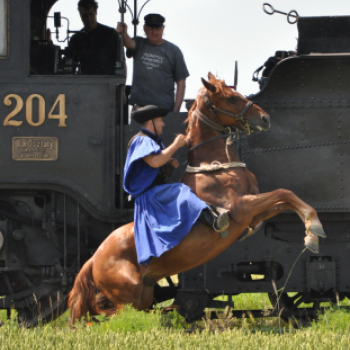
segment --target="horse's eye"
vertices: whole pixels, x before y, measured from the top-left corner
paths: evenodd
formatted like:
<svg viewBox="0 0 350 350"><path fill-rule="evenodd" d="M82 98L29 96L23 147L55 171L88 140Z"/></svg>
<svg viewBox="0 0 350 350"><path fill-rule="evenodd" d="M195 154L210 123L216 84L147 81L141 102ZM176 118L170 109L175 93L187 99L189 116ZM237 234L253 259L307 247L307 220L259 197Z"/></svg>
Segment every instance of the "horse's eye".
<svg viewBox="0 0 350 350"><path fill-rule="evenodd" d="M230 96L227 100L227 102L231 103L235 103L236 101L235 102L235 97L234 96Z"/></svg>

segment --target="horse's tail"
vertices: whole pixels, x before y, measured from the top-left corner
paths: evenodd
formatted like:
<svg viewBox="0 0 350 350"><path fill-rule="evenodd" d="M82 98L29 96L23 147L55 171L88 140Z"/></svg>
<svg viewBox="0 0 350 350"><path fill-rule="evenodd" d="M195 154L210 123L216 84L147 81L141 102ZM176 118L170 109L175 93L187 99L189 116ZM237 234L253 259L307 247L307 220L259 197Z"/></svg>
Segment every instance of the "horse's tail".
<svg viewBox="0 0 350 350"><path fill-rule="evenodd" d="M69 309L70 307L71 320L72 324L77 320L81 320L81 317L94 316L100 314L101 312L97 304L96 297L97 288L92 275L92 271L93 261L91 257L83 266L78 274L76 278L72 289L69 295L68 304Z"/></svg>

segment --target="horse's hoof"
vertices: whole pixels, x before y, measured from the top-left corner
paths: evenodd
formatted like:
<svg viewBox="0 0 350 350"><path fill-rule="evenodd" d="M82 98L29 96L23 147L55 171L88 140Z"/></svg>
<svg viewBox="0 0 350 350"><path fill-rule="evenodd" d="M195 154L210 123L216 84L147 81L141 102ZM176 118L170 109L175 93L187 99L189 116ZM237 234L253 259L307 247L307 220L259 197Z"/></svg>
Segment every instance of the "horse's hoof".
<svg viewBox="0 0 350 350"><path fill-rule="evenodd" d="M310 231L314 234L320 237L325 238L326 238L326 235L324 231L322 226L318 226L314 225L315 226L310 226L309 231Z"/></svg>
<svg viewBox="0 0 350 350"><path fill-rule="evenodd" d="M224 230L224 231L219 233L219 234L221 237L222 238L226 238L227 237L229 233L228 229Z"/></svg>
<svg viewBox="0 0 350 350"><path fill-rule="evenodd" d="M313 253L318 254L319 252L319 243L318 236L317 236L313 234L309 234L305 237L304 242L305 240L305 247L311 251Z"/></svg>

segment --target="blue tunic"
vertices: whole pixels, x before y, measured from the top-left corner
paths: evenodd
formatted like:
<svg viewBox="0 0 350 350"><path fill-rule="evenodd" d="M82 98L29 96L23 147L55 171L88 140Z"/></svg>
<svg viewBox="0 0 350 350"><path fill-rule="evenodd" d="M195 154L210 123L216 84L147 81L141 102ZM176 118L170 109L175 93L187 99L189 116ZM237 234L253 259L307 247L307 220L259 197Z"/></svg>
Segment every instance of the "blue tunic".
<svg viewBox="0 0 350 350"><path fill-rule="evenodd" d="M124 190L135 198L134 219L135 240L138 259L139 264L150 264L152 257L158 257L167 251L179 244L182 239L188 234L192 226L198 219L202 210L207 207L206 203L197 197L188 186L181 183L165 184L152 187L151 186L161 168L153 168L146 163L142 158L152 154L157 154L161 152L161 147L153 140L147 136L136 136L133 140L128 151L124 172Z"/></svg>

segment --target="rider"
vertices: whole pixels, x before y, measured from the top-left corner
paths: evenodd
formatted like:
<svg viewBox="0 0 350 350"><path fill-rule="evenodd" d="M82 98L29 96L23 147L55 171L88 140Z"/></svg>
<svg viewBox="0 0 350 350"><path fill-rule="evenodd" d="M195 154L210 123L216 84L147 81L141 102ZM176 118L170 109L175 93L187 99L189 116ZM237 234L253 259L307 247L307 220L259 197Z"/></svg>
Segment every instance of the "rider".
<svg viewBox="0 0 350 350"><path fill-rule="evenodd" d="M187 144L186 135L178 134L171 145L165 148L160 137L164 124L162 118L168 114L169 110L152 105L147 105L136 110L131 113L132 118L142 125L141 131L130 140L124 172L124 190L135 198L134 219L135 241L139 264L149 264L153 257L158 257L165 252L179 244L182 239L189 233L191 228L199 219L225 237L229 222L229 217L227 211L220 208L216 212L203 201L197 197L187 185L180 183L166 184L164 174L168 171L178 167L180 163L175 159L171 158L176 151Z"/></svg>

